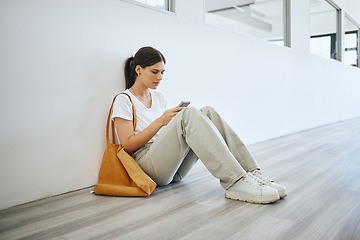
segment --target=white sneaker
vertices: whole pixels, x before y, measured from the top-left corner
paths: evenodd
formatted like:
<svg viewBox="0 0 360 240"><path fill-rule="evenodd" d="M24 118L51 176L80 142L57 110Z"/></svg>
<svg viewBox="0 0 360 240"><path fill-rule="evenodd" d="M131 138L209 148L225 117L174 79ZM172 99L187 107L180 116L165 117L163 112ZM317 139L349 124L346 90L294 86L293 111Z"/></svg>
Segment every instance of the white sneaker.
<svg viewBox="0 0 360 240"><path fill-rule="evenodd" d="M279 194L277 190L269 186L262 183L255 177L251 174L247 173L245 176L240 179L227 190L226 189L225 197L231 199L254 203L270 203L279 200Z"/></svg>
<svg viewBox="0 0 360 240"><path fill-rule="evenodd" d="M276 189L278 191L280 198L283 198L287 196L287 194L286 187L276 183L272 180L264 176L260 170L255 170L250 173L251 174L256 177L264 184Z"/></svg>

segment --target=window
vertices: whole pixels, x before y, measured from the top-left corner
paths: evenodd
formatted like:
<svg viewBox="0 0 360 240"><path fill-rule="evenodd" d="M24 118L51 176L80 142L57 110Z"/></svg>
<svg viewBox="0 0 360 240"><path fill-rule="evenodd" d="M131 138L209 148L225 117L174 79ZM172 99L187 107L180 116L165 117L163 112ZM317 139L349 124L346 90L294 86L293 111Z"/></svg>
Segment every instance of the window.
<svg viewBox="0 0 360 240"><path fill-rule="evenodd" d="M310 0L310 52L314 54L319 55L326 58L330 58L334 59L341 60L341 55L338 50L340 45L339 22L340 10L338 9L332 4L326 0Z"/></svg>
<svg viewBox="0 0 360 240"><path fill-rule="evenodd" d="M167 11L174 12L174 0L122 0L124 1L132 3L135 3L142 6L151 7L151 8L163 11Z"/></svg>
<svg viewBox="0 0 360 240"><path fill-rule="evenodd" d="M310 42L310 52L314 54L322 56L322 57L336 59L336 34L329 34L325 35L322 35L312 36Z"/></svg>
<svg viewBox="0 0 360 240"><path fill-rule="evenodd" d="M359 55L359 28L355 23L350 17L346 15L345 17L344 26L345 33L344 40L344 57L343 59L345 64L350 65L357 67L359 67L359 61L358 63Z"/></svg>
<svg viewBox="0 0 360 240"><path fill-rule="evenodd" d="M209 25L236 32L240 32L273 42L280 45L290 46L289 21L288 0L210 0L205 0L205 23Z"/></svg>

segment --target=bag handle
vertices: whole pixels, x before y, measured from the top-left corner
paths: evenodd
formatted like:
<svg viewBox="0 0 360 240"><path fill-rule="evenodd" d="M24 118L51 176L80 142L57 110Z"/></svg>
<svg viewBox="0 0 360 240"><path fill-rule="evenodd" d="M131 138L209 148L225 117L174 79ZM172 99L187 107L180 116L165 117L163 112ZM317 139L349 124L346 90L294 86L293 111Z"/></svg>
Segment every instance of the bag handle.
<svg viewBox="0 0 360 240"><path fill-rule="evenodd" d="M118 93L114 98L111 105L108 116L106 128L106 139L107 143L110 143L109 132L110 123L110 119L113 107L113 105L117 96L121 94L124 94L128 96L132 105L133 115L133 119L134 131L135 129L137 124L137 120L135 107L130 96L126 93ZM111 124L112 132L112 140L114 144L115 142L115 128L114 123Z"/></svg>

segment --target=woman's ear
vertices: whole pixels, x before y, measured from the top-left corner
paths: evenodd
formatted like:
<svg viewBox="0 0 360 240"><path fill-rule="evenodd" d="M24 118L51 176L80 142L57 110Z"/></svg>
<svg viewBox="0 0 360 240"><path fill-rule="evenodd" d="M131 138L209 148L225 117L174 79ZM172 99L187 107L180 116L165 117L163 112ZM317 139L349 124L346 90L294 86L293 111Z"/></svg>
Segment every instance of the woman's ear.
<svg viewBox="0 0 360 240"><path fill-rule="evenodd" d="M140 73L141 67L142 66L138 65L135 67L135 71L138 76Z"/></svg>

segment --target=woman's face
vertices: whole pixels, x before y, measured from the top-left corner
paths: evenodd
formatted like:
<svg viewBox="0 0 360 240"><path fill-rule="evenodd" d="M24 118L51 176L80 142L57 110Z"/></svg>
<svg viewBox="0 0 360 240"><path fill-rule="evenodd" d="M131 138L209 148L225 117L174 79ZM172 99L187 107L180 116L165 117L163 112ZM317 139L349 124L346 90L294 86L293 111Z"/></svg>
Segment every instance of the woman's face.
<svg viewBox="0 0 360 240"><path fill-rule="evenodd" d="M163 62L159 62L155 64L144 68L138 65L136 68L136 71L138 75L135 81L139 81L148 88L152 89L156 89L159 85L161 80L162 80L162 76L165 70L164 68L165 66Z"/></svg>

